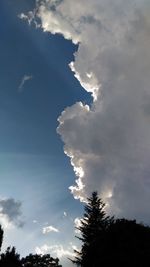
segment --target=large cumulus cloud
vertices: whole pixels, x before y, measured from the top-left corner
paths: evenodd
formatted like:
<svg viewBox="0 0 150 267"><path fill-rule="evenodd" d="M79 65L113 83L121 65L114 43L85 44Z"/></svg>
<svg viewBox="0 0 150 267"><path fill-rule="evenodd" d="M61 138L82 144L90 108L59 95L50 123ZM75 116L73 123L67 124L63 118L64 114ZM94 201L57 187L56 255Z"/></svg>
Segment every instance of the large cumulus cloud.
<svg viewBox="0 0 150 267"><path fill-rule="evenodd" d="M149 212L150 192L150 170L149 166L150 158L150 55L149 51L150 43L150 6L149 1L143 0L114 0L64 0L60 1L56 0L46 0L44 1L37 1L37 6L34 12L40 21L40 24L44 31L48 31L54 34L59 33L76 44L78 44L78 49L76 53L74 62L70 62L70 67L85 90L92 94L93 98L93 102L90 107L81 103L77 103L63 111L59 119L59 125L57 130L61 137L64 143L64 151L70 158L73 167L77 177L76 183L70 187L71 191L75 198L82 200L94 190L97 190L103 198L108 204L107 208L114 213L130 217L135 217L141 220L149 221L150 211Z"/></svg>

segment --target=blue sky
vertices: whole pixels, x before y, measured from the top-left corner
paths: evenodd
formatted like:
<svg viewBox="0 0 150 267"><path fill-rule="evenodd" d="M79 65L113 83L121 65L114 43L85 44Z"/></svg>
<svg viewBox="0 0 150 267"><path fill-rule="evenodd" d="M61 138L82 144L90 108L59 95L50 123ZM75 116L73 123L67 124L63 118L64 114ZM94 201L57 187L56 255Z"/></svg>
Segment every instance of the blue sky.
<svg viewBox="0 0 150 267"><path fill-rule="evenodd" d="M134 218L150 225L150 213L149 209L150 195L150 171L149 167L150 155L150 73L150 40L149 36L150 22L149 18L150 10L149 0L141 0L128 1L120 0L35 0L1 0L0 5L0 122L0 180L1 184L0 201L0 220L5 229L5 237L3 248L11 244L16 246L22 255L32 252L45 253L49 252L54 256L58 256L64 262L65 258L72 255L73 247L78 243L75 238L74 221L78 224L83 211L82 203L95 189L106 204L106 211L118 217ZM71 262L65 262L66 266L70 266Z"/></svg>
<svg viewBox="0 0 150 267"><path fill-rule="evenodd" d="M74 225L73 220L82 212L82 207L78 201L74 200L68 188L73 182L74 178L74 174L70 165L69 160L64 154L63 149L63 145L56 130L58 124L57 119L65 107L71 105L78 100L89 101L90 99L88 95L81 87L68 67L69 62L73 59L73 54L77 48L71 41L67 41L60 35L52 35L45 33L40 29L36 29L18 18L18 14L33 9L32 1L12 1L6 0L0 2L0 37L1 35L0 48L1 53L0 60L1 64L0 79L0 163L1 198L13 198L22 202L22 219L25 223L23 228L16 228L12 230L6 230L4 246L11 244L16 246L19 252L24 255L30 252L34 251L35 247L46 243L50 244L55 242L57 244L62 242L67 245L71 242L74 235L73 229ZM52 233L46 236L41 233L45 223L53 225L59 229L61 228L61 233L56 234ZM33 78L26 81L20 91L19 89L22 80L25 75ZM64 217L64 210L69 216ZM38 223L32 223L35 219ZM20 235L23 236L20 241Z"/></svg>

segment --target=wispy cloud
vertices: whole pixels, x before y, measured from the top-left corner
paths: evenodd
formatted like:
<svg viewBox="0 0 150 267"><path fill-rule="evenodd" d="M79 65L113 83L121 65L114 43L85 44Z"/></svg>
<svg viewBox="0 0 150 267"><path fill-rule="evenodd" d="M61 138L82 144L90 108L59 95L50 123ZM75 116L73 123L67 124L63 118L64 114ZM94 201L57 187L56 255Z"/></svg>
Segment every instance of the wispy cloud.
<svg viewBox="0 0 150 267"><path fill-rule="evenodd" d="M68 216L66 211L64 211L63 216L66 217Z"/></svg>
<svg viewBox="0 0 150 267"><path fill-rule="evenodd" d="M46 226L45 228L44 226L42 230L43 234L46 234L51 232L55 232L57 233L60 231L58 229L52 226Z"/></svg>
<svg viewBox="0 0 150 267"><path fill-rule="evenodd" d="M24 75L21 80L20 84L18 88L18 91L21 92L23 91L24 84L28 81L33 79L33 76L31 75Z"/></svg>
<svg viewBox="0 0 150 267"><path fill-rule="evenodd" d="M28 21L29 25L31 24L31 23L34 19L34 12L30 11L29 11L27 15L23 13L19 14L18 16L20 19Z"/></svg>
<svg viewBox="0 0 150 267"><path fill-rule="evenodd" d="M55 255L56 257L61 258L65 256L70 257L74 257L75 255L75 253L73 251L73 247L65 248L60 244L58 245L49 246L46 244L42 245L44 246L38 247L38 245L35 249L35 252L38 254L42 254L51 253Z"/></svg>

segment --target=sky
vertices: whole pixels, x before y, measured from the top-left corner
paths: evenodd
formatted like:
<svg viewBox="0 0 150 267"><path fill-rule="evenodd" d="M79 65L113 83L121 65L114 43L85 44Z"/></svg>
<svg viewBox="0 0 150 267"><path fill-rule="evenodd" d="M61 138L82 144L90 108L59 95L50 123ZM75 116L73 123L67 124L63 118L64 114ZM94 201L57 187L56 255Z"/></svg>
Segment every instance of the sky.
<svg viewBox="0 0 150 267"><path fill-rule="evenodd" d="M100 196L106 204L106 209L109 214L114 214L118 217L136 218L140 222L150 224L150 171L149 167L150 155L150 55L149 51L150 43L150 4L148 0L85 0L39 0L35 1L27 0L1 0L0 5L0 62L1 66L0 77L0 177L1 184L0 201L0 221L4 227L5 232L4 247L11 244L16 246L21 255L25 255L30 252L45 253L49 252L59 257L66 267L72 264L65 259L72 256L73 248L78 245L74 226L78 224L83 212L83 203L93 190L97 190Z"/></svg>

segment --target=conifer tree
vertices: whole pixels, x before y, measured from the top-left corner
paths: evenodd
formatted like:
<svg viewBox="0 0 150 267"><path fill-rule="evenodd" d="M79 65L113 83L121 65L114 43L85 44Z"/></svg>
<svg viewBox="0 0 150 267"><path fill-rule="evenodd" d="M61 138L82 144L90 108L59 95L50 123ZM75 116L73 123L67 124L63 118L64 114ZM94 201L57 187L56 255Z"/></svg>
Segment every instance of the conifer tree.
<svg viewBox="0 0 150 267"><path fill-rule="evenodd" d="M102 201L98 196L97 192L93 192L91 197L87 199L87 203L85 206L85 211L83 219L81 219L81 226L77 229L79 229L81 233L81 237L77 237L82 241L83 244L80 252L76 251L77 256L76 254L75 260L72 262L82 267L95 266L94 264L93 266L93 259L96 252L97 242L98 240L99 248L100 250L100 240L101 242L101 247L102 249L105 233L107 229L107 228L113 219L114 218L107 217L104 209L105 205Z"/></svg>

